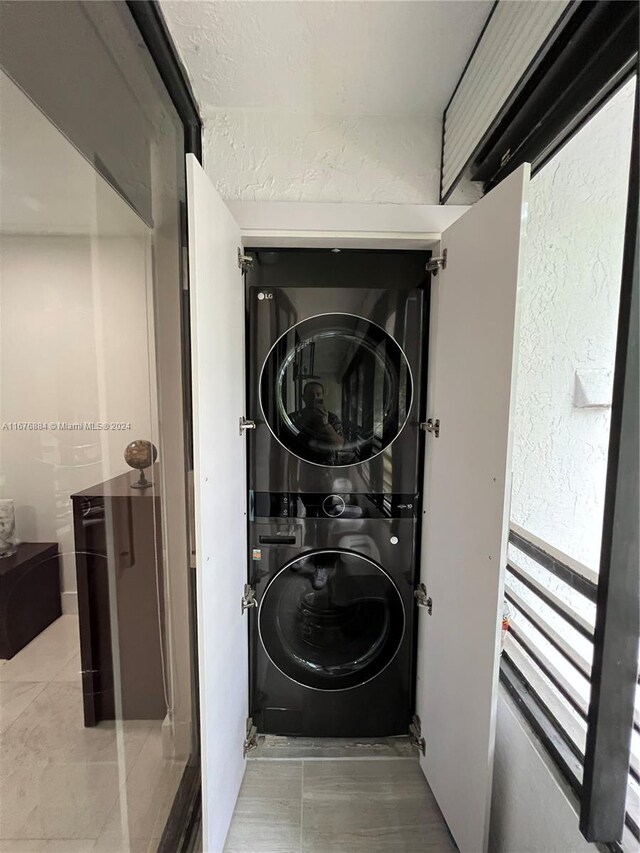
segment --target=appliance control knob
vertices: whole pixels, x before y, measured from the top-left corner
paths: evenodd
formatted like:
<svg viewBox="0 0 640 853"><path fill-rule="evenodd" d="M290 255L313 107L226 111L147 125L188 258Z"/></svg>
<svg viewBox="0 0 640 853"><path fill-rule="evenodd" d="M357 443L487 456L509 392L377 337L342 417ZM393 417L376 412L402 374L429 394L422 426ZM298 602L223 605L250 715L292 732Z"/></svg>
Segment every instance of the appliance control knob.
<svg viewBox="0 0 640 853"><path fill-rule="evenodd" d="M322 505L325 513L328 517L336 518L342 515L345 510L345 502L343 498L338 495L329 495L324 500Z"/></svg>

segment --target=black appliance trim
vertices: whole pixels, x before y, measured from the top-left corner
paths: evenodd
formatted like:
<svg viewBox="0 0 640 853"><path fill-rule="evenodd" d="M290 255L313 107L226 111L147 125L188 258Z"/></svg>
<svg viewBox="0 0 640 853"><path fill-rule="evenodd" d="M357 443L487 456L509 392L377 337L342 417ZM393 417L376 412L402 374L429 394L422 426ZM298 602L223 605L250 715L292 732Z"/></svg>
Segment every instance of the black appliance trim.
<svg viewBox="0 0 640 853"><path fill-rule="evenodd" d="M271 536L265 535L259 535L259 544L268 545L296 545L296 536L282 535L281 536L275 535Z"/></svg>
<svg viewBox="0 0 640 853"><path fill-rule="evenodd" d="M417 518L420 513L420 495L412 494L378 493L322 493L260 492L251 491L250 495L251 519L262 518L309 518L335 520L323 507L328 498L341 498L345 503L345 511L338 517L345 521L355 518ZM348 512L350 506L356 507L363 512L355 516ZM278 537L279 543L282 537Z"/></svg>

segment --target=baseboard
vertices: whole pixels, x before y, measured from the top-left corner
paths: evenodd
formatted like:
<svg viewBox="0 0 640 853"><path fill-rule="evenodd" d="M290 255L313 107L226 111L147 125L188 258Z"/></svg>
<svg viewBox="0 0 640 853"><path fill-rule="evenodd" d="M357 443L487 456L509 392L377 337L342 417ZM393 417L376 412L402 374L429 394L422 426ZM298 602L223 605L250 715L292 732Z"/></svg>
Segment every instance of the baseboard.
<svg viewBox="0 0 640 853"><path fill-rule="evenodd" d="M66 591L61 593L62 608L62 612L64 615L73 614L78 614L78 599L76 591Z"/></svg>

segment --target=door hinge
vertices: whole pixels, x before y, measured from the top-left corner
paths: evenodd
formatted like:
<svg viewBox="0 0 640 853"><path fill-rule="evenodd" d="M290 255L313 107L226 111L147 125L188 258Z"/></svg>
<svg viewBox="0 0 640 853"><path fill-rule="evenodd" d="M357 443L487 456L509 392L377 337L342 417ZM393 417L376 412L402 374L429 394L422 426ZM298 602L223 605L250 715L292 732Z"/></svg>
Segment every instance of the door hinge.
<svg viewBox="0 0 640 853"><path fill-rule="evenodd" d="M242 613L251 608L258 607L258 603L255 597L255 590L250 584L245 584L244 587L243 596L241 600L241 611Z"/></svg>
<svg viewBox="0 0 640 853"><path fill-rule="evenodd" d="M239 433L241 437L245 431L249 430L253 430L257 427L255 421L244 418L242 415L239 419Z"/></svg>
<svg viewBox="0 0 640 853"><path fill-rule="evenodd" d="M258 740L257 729L253 722L253 718L248 717L246 721L246 737L243 744L243 757L246 757L248 753L258 748Z"/></svg>
<svg viewBox="0 0 640 853"><path fill-rule="evenodd" d="M421 722L419 716L414 715L410 724L409 729L410 745L419 750L424 757L426 754L426 744L425 739L422 735L421 730Z"/></svg>
<svg viewBox="0 0 640 853"><path fill-rule="evenodd" d="M429 615L432 615L433 602L431 597L428 597L426 587L424 583L420 583L414 591L414 596L417 601L418 606L421 606L426 608Z"/></svg>
<svg viewBox="0 0 640 853"><path fill-rule="evenodd" d="M252 269L254 264L254 260L251 256L245 255L240 247L238 247L237 252L237 260L239 268L243 273Z"/></svg>
<svg viewBox="0 0 640 853"><path fill-rule="evenodd" d="M435 437L438 438L440 433L440 419L435 419L430 418L425 422L420 422L420 429L427 432L434 434Z"/></svg>
<svg viewBox="0 0 640 853"><path fill-rule="evenodd" d="M447 249L445 248L441 256L431 257L426 264L426 271L430 272L433 276L437 276L439 269L446 269L447 265Z"/></svg>

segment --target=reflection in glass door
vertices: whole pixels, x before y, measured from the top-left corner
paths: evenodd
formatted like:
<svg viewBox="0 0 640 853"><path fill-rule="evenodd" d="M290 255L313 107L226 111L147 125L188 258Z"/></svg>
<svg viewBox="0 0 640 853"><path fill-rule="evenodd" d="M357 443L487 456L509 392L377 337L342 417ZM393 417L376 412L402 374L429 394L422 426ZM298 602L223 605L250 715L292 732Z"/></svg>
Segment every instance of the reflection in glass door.
<svg viewBox="0 0 640 853"><path fill-rule="evenodd" d="M74 839L74 850L157 850L176 791L192 753L188 553L186 536L184 438L166 412L182 408L180 361L180 262L178 186L163 197L152 196L154 228L139 216L7 75L0 73L0 232L1 366L0 403L0 572L2 576L0 621L6 626L0 650L0 695L3 736L1 759L0 838L24 845L33 839ZM151 155L152 168L162 171L165 152L159 146Z"/></svg>

